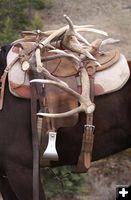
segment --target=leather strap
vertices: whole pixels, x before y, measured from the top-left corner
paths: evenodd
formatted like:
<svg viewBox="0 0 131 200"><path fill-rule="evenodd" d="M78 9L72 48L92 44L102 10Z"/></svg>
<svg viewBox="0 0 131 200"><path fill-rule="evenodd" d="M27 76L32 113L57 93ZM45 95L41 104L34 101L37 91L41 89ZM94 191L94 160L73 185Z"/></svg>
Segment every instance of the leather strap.
<svg viewBox="0 0 131 200"><path fill-rule="evenodd" d="M33 200L39 200L39 182L40 178L39 169L39 140L37 130L37 114L36 116L37 110L37 93L36 88L34 84L31 84L31 118L32 134L32 138L33 154ZM30 75L31 80L32 79L32 75Z"/></svg>
<svg viewBox="0 0 131 200"><path fill-rule="evenodd" d="M5 85L7 76L7 72L5 72L2 76L0 82L1 82L0 95L0 109L1 111L3 107L4 97Z"/></svg>
<svg viewBox="0 0 131 200"><path fill-rule="evenodd" d="M86 123L84 127L84 131L83 135L81 151L78 159L78 163L77 163L76 167L73 172L78 173L86 173L88 170L90 166L92 157L92 153L94 137L94 132L95 126L93 126L93 113L86 115ZM90 68L90 72L89 74L90 86L90 96L92 103L94 100L94 72L95 74L94 68L92 68L92 72Z"/></svg>
<svg viewBox="0 0 131 200"><path fill-rule="evenodd" d="M92 113L90 116L88 114L86 122L87 122L87 123L84 128L83 138L82 142L81 153L80 153L77 165L75 169L75 173L86 173L88 170L90 166L91 162L92 151L94 138L94 133L93 135L94 130L94 126L92 125L93 115Z"/></svg>

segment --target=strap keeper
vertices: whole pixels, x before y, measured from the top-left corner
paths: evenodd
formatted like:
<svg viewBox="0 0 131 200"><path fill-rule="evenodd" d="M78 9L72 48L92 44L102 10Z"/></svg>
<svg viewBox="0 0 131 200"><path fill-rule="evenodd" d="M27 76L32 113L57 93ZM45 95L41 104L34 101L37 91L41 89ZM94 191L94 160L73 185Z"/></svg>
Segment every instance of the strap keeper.
<svg viewBox="0 0 131 200"><path fill-rule="evenodd" d="M94 125L85 124L84 126L84 130L88 132L88 131L92 131L92 133L94 133L95 127Z"/></svg>

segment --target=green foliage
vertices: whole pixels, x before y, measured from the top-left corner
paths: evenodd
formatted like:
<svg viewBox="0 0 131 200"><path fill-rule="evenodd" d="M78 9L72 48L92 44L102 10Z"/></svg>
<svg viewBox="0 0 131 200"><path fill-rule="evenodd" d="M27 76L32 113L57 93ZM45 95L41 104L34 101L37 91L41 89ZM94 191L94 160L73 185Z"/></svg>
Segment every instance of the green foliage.
<svg viewBox="0 0 131 200"><path fill-rule="evenodd" d="M36 9L43 9L45 6L45 0L30 0L29 2L32 7Z"/></svg>
<svg viewBox="0 0 131 200"><path fill-rule="evenodd" d="M79 194L86 193L85 186L84 188L85 182L85 176L81 174L74 174L70 173L70 171L69 167L61 167L53 169L53 172L46 170L42 171L42 180L44 187L46 195L49 199L56 196L60 195L67 196L71 196Z"/></svg>
<svg viewBox="0 0 131 200"><path fill-rule="evenodd" d="M5 21L5 25L1 32L0 33L0 40L3 44L8 43L13 39L15 39L16 35L14 31L12 31L13 27L12 21L8 16Z"/></svg>
<svg viewBox="0 0 131 200"><path fill-rule="evenodd" d="M38 14L35 14L33 18L32 20L31 18L30 25L27 27L25 28L28 30L39 30L37 29L42 30L43 28L43 21Z"/></svg>
<svg viewBox="0 0 131 200"><path fill-rule="evenodd" d="M0 0L0 25L1 29L0 34L0 45L11 42L18 38L19 33L23 30L41 29L43 26L43 24L40 17L34 14L37 9L43 9L45 6L45 2L49 0Z"/></svg>
<svg viewBox="0 0 131 200"><path fill-rule="evenodd" d="M6 25L6 19L9 18L12 22L13 28L17 30L20 29L24 29L25 27L28 23L27 14L28 14L26 9L28 5L28 0L0 0L0 12L1 10L0 14L1 24L0 24L3 30Z"/></svg>

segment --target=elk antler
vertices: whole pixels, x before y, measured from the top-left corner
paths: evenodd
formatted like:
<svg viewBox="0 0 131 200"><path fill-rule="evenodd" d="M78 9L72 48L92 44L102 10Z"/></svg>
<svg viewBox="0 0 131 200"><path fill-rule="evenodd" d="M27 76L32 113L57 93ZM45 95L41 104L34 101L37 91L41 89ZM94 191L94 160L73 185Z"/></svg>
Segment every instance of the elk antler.
<svg viewBox="0 0 131 200"><path fill-rule="evenodd" d="M78 62L80 62L80 59L78 57L71 53L68 53L65 51L57 49L53 50L51 50L48 52L52 52L60 54L58 56L62 57L60 56L67 57L71 58L77 61Z"/></svg>
<svg viewBox="0 0 131 200"><path fill-rule="evenodd" d="M100 34L106 36L108 36L108 33L104 31L101 30L88 27L80 27L75 29L77 30L75 31L82 32L92 32Z"/></svg>
<svg viewBox="0 0 131 200"><path fill-rule="evenodd" d="M83 28L89 28L95 26L93 25L74 25L75 30L76 29ZM49 36L55 32L56 31L58 30L50 30L48 31L44 31L43 34L47 36ZM68 28L67 24L66 26L63 27L66 27L67 30Z"/></svg>
<svg viewBox="0 0 131 200"><path fill-rule="evenodd" d="M111 44L116 43L121 41L118 39L109 38L104 40L103 39L101 46L102 44L102 46L107 44Z"/></svg>
<svg viewBox="0 0 131 200"><path fill-rule="evenodd" d="M90 46L90 44L83 36L76 32L72 21L71 20L67 15L64 15L64 16L67 21L69 25L69 28L66 32L67 35L71 36L75 35L74 36L79 39L84 43L89 46Z"/></svg>
<svg viewBox="0 0 131 200"><path fill-rule="evenodd" d="M45 39L41 40L39 45L40 45L41 48L52 41L55 37L57 37L61 35L66 31L67 27L65 26L57 30L50 35L48 35L50 36Z"/></svg>
<svg viewBox="0 0 131 200"><path fill-rule="evenodd" d="M83 54L90 59L95 61L96 60L90 53L87 49L83 48L83 47L80 43L77 38L81 39L86 45L90 46L89 42L74 30L73 24L69 17L65 15L63 16L65 17L69 24L69 29L67 30L66 31L64 35L64 37L62 43L66 48L72 50L74 52L76 52L80 54Z"/></svg>
<svg viewBox="0 0 131 200"><path fill-rule="evenodd" d="M93 112L95 108L95 107L94 103L92 103L89 96L90 92L89 78L87 73L86 70L87 69L82 68L81 73L82 90L82 94L81 95L73 90L68 86L62 83L56 81L48 80L35 79L30 81L32 83L34 82L46 84L52 84L59 87L60 88L69 93L73 96L79 101L81 105L78 107L70 111L63 113L56 114L50 113L38 113L38 115L43 116L56 118L63 117L67 117L79 112L86 112L84 113L89 114Z"/></svg>
<svg viewBox="0 0 131 200"><path fill-rule="evenodd" d="M43 73L43 75L51 80L52 80L63 83L63 84L67 85L67 84L56 77L50 74L50 73L47 69L43 67L43 62L42 64L40 54L40 50L39 48L37 49L36 50L35 54L32 54L31 58L29 59L29 63L32 69L33 70L38 72L39 73Z"/></svg>

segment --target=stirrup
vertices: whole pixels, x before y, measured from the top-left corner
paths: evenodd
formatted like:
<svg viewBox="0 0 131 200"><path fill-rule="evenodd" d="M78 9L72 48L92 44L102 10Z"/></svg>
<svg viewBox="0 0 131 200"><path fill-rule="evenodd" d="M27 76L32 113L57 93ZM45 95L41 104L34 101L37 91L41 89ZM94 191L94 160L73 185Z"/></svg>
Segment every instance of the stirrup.
<svg viewBox="0 0 131 200"><path fill-rule="evenodd" d="M48 144L46 149L43 155L43 157L50 160L54 160L57 161L58 159L58 155L56 149L56 134L58 133L50 131L48 134L49 134Z"/></svg>

